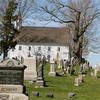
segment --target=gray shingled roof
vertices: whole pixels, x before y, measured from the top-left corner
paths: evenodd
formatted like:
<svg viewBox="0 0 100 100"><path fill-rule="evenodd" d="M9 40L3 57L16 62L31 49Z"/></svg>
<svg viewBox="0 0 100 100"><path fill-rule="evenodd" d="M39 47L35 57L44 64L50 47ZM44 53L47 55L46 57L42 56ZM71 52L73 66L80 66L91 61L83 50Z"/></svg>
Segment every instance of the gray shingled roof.
<svg viewBox="0 0 100 100"><path fill-rule="evenodd" d="M16 41L20 43L52 43L65 44L69 44L69 30L65 28L59 28L45 27L22 27L21 30L20 34L15 38L15 42Z"/></svg>

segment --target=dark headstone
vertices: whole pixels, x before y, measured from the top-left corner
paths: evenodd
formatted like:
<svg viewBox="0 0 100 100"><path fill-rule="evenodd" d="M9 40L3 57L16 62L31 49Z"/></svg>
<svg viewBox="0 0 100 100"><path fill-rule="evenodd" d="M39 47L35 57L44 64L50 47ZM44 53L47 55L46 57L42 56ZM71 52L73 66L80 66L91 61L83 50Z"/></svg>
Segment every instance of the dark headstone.
<svg viewBox="0 0 100 100"><path fill-rule="evenodd" d="M19 69L16 67L12 68L8 67L4 66L6 67L0 67L0 84L8 84L19 85L23 85L23 72L24 70L20 68Z"/></svg>
<svg viewBox="0 0 100 100"><path fill-rule="evenodd" d="M6 59L1 62L3 63L0 63L0 84L3 85L22 85L23 87L24 77L24 71L26 67L27 66L22 65L19 60L13 59Z"/></svg>
<svg viewBox="0 0 100 100"><path fill-rule="evenodd" d="M0 100L28 100L28 96L27 96L23 93L26 93L26 89L24 85L23 86L24 78L24 69L27 67L23 65L22 64L19 60L13 59L7 59L3 60L0 64Z"/></svg>

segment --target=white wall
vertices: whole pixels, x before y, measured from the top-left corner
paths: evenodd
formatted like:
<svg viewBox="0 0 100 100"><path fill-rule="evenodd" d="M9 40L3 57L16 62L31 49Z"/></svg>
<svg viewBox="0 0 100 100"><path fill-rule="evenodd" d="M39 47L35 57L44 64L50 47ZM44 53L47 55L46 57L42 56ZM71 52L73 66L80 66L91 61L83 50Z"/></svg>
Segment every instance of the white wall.
<svg viewBox="0 0 100 100"><path fill-rule="evenodd" d="M22 58L27 59L29 58L28 55L30 52L31 56L35 56L35 54L38 50L39 47L41 47L40 53L43 55L45 55L47 58L47 55L50 55L53 60L53 58L56 59L58 50L58 47L60 47L60 49L59 53L60 59L66 59L67 60L68 59L69 51L69 47L67 46L51 45L49 45L45 44L47 45L40 44L36 45L38 44L31 45L27 45L20 44L16 45L16 46L14 51L10 50L9 55L10 58L14 57L18 57L20 60L20 57L24 57ZM19 46L23 47L21 48L23 49L19 50ZM52 50L48 51L48 47L52 48L50 49ZM29 52L29 47L31 47L31 49Z"/></svg>

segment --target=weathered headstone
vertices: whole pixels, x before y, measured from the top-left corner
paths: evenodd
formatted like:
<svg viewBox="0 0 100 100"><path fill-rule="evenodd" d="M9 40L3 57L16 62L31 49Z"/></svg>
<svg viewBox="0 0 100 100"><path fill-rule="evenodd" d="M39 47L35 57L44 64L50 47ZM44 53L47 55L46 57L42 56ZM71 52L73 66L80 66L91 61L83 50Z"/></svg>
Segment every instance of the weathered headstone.
<svg viewBox="0 0 100 100"><path fill-rule="evenodd" d="M44 87L44 83L43 70L44 65L42 61L41 60L37 67L37 77L36 86L34 87L39 88L37 87L41 88Z"/></svg>
<svg viewBox="0 0 100 100"><path fill-rule="evenodd" d="M56 66L55 61L56 60L52 59L50 61L50 69L49 76L56 76Z"/></svg>
<svg viewBox="0 0 100 100"><path fill-rule="evenodd" d="M84 74L79 74L78 79L79 77L79 82L82 83L84 82L83 75Z"/></svg>
<svg viewBox="0 0 100 100"><path fill-rule="evenodd" d="M24 76L24 80L33 81L31 82L36 81L37 77L36 66L36 58L34 57L29 57L28 59L24 59L24 63L22 63L28 67L25 69Z"/></svg>
<svg viewBox="0 0 100 100"><path fill-rule="evenodd" d="M50 65L50 69L49 76L56 76L56 68L54 67L56 67L55 64L56 63L51 63Z"/></svg>
<svg viewBox="0 0 100 100"><path fill-rule="evenodd" d="M91 72L91 76L94 77L94 72Z"/></svg>
<svg viewBox="0 0 100 100"><path fill-rule="evenodd" d="M37 73L37 77L36 86L34 87L39 88L43 88L45 84L44 82L43 71L44 64L44 60L41 55L42 54L37 53L36 58L36 63Z"/></svg>
<svg viewBox="0 0 100 100"><path fill-rule="evenodd" d="M74 85L75 86L79 86L80 85L79 78L75 78Z"/></svg>
<svg viewBox="0 0 100 100"><path fill-rule="evenodd" d="M25 92L23 83L24 77L24 70L26 67L20 63L21 62L14 59L7 59L1 62L3 63L0 63L0 98L1 98L0 100L28 100L28 97L25 95L24 94Z"/></svg>

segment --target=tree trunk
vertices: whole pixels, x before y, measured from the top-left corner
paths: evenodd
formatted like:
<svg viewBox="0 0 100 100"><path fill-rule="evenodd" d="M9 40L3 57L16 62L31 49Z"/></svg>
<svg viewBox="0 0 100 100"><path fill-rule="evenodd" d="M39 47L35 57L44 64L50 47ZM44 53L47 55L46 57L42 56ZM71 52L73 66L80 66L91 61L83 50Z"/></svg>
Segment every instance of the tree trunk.
<svg viewBox="0 0 100 100"><path fill-rule="evenodd" d="M74 33L75 31L74 35L73 42L73 51L74 63L75 65L80 63L82 59L82 45L83 39L83 35L79 37L80 33L80 12L77 12L76 16L75 27Z"/></svg>

